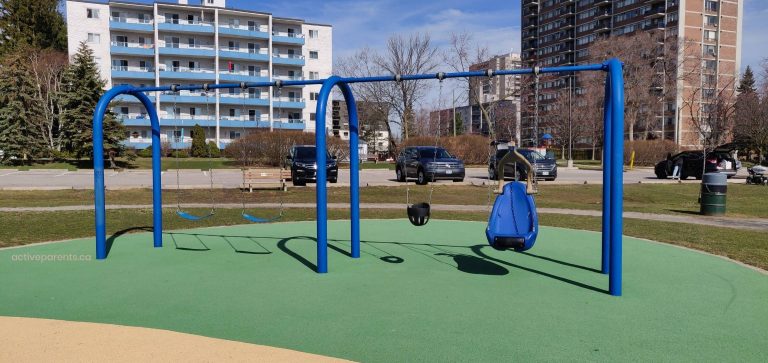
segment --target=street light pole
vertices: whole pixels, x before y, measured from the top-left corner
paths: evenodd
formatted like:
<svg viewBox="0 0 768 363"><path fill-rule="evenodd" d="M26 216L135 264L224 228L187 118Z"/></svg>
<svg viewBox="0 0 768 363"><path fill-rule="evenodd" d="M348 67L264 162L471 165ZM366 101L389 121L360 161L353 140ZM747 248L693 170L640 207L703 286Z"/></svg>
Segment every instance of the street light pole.
<svg viewBox="0 0 768 363"><path fill-rule="evenodd" d="M455 110L456 112L455 100L456 102L455 95L455 89L456 88L452 89L452 105L453 111L452 109L453 127L453 136L456 137L456 117Z"/></svg>

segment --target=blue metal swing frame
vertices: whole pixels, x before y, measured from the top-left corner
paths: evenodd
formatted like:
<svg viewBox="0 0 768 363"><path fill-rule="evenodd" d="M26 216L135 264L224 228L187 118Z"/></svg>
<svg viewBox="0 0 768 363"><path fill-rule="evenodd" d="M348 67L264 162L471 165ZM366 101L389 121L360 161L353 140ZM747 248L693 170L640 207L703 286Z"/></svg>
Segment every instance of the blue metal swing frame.
<svg viewBox="0 0 768 363"><path fill-rule="evenodd" d="M373 82L397 82L446 78L487 77L510 75L561 73L595 71L606 72L604 110L604 152L601 272L609 275L609 294L616 296L622 295L623 161L624 102L624 84L621 61L614 58L603 63L549 68L459 72L453 73L406 75L391 75L374 77L346 78L335 76L322 80L280 81L245 83L246 87L269 87L299 85L322 85L317 102L316 120L325 120L328 99L334 87L339 87L348 106L350 135L350 164L351 258L360 258L360 231L359 192L358 117L351 84ZM151 87L136 87L121 85L108 90L98 102L93 119L94 177L94 195L96 244L96 259L107 258L103 132L103 119L111 100L122 94L135 96L148 111L152 129L153 207L153 239L155 248L162 247L162 222L160 128L157 112L145 92L171 91L171 86ZM328 273L327 238L327 177L325 168L318 168L316 193L317 273ZM316 135L317 165L326 165L326 132L317 129ZM209 85L175 86L176 90L192 90L241 88L242 84L213 84Z"/></svg>

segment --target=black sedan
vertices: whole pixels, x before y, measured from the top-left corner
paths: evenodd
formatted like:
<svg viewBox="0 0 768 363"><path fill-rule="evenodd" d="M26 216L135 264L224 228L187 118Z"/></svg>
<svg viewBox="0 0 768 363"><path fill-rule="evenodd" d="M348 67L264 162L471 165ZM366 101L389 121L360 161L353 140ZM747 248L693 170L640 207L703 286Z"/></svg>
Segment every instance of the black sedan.
<svg viewBox="0 0 768 363"><path fill-rule="evenodd" d="M555 158L544 156L535 150L519 148L516 150L527 159L535 169L537 179L549 180L553 181L557 178L558 172ZM519 180L523 180L528 176L523 164L512 162L505 165L504 170L504 177ZM510 151L507 149L500 149L492 156L488 166L488 175L490 180L497 180L499 177L497 169L497 163Z"/></svg>
<svg viewBox="0 0 768 363"><path fill-rule="evenodd" d="M741 166L740 162L734 159L730 152L727 148L718 148L713 151L708 153L705 159L703 150L684 151L674 155L669 154L666 159L657 163L654 170L658 179L665 179L674 175L675 167L680 168L679 175L680 179L684 180L690 177L701 179L703 172L718 172L725 173L729 179L736 174Z"/></svg>

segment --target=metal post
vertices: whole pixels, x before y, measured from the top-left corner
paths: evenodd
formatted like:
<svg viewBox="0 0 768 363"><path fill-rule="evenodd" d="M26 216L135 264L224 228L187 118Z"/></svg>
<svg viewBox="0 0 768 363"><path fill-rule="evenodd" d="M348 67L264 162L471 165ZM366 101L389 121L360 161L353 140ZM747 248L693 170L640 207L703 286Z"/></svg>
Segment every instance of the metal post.
<svg viewBox="0 0 768 363"><path fill-rule="evenodd" d="M610 252L609 293L614 296L621 296L622 292L622 240L623 218L622 214L623 208L623 151L624 117L624 85L622 64L616 57L608 61L611 92L610 100L611 104L611 153L612 165L610 165L611 180L610 191L611 202L610 217Z"/></svg>
<svg viewBox="0 0 768 363"><path fill-rule="evenodd" d="M611 118L611 91L610 74L606 72L604 107L603 155L602 160L603 166L602 219L602 235L601 270L603 274L609 273L610 269L609 250L610 252L610 217L611 205L610 200L611 170L611 129L612 125Z"/></svg>
<svg viewBox="0 0 768 363"><path fill-rule="evenodd" d="M350 141L350 195L351 251L351 258L360 258L360 220L359 209L360 205L359 198L359 150L358 146L359 140L359 124L356 104L351 87L345 83L339 83L338 85L341 89L346 102L349 119Z"/></svg>

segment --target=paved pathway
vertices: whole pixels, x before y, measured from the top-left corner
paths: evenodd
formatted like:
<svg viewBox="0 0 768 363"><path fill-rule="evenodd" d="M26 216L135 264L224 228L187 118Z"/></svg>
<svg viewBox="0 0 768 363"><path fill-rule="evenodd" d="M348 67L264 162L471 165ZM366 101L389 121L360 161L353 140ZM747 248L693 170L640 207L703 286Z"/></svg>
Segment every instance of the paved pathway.
<svg viewBox="0 0 768 363"><path fill-rule="evenodd" d="M680 223L685 223L730 228L768 231L768 218L749 218L711 217L688 215L659 214L636 212L623 212L624 218ZM0 208L0 212L45 212L93 210L92 205L82 205L80 206L33 207ZM552 214L590 216L601 216L603 212L596 210L587 210L552 208L537 208L538 212L542 214ZM447 205L433 204L432 209L441 211L489 212L489 208L482 205ZM397 203L361 203L360 208L365 209L405 209L405 205ZM107 209L113 210L118 209L151 209L152 205L107 205ZM284 204L284 208L296 208L311 209L315 208L315 203L292 203ZM276 203L264 203L260 204L247 204L246 208L276 208L280 205ZM232 203L217 204L216 207L222 209L235 209L242 208L242 204ZM209 208L211 204L195 203L184 203L182 208ZM345 203L328 203L328 209L348 209L349 205ZM176 208L176 205L165 205L164 208Z"/></svg>

